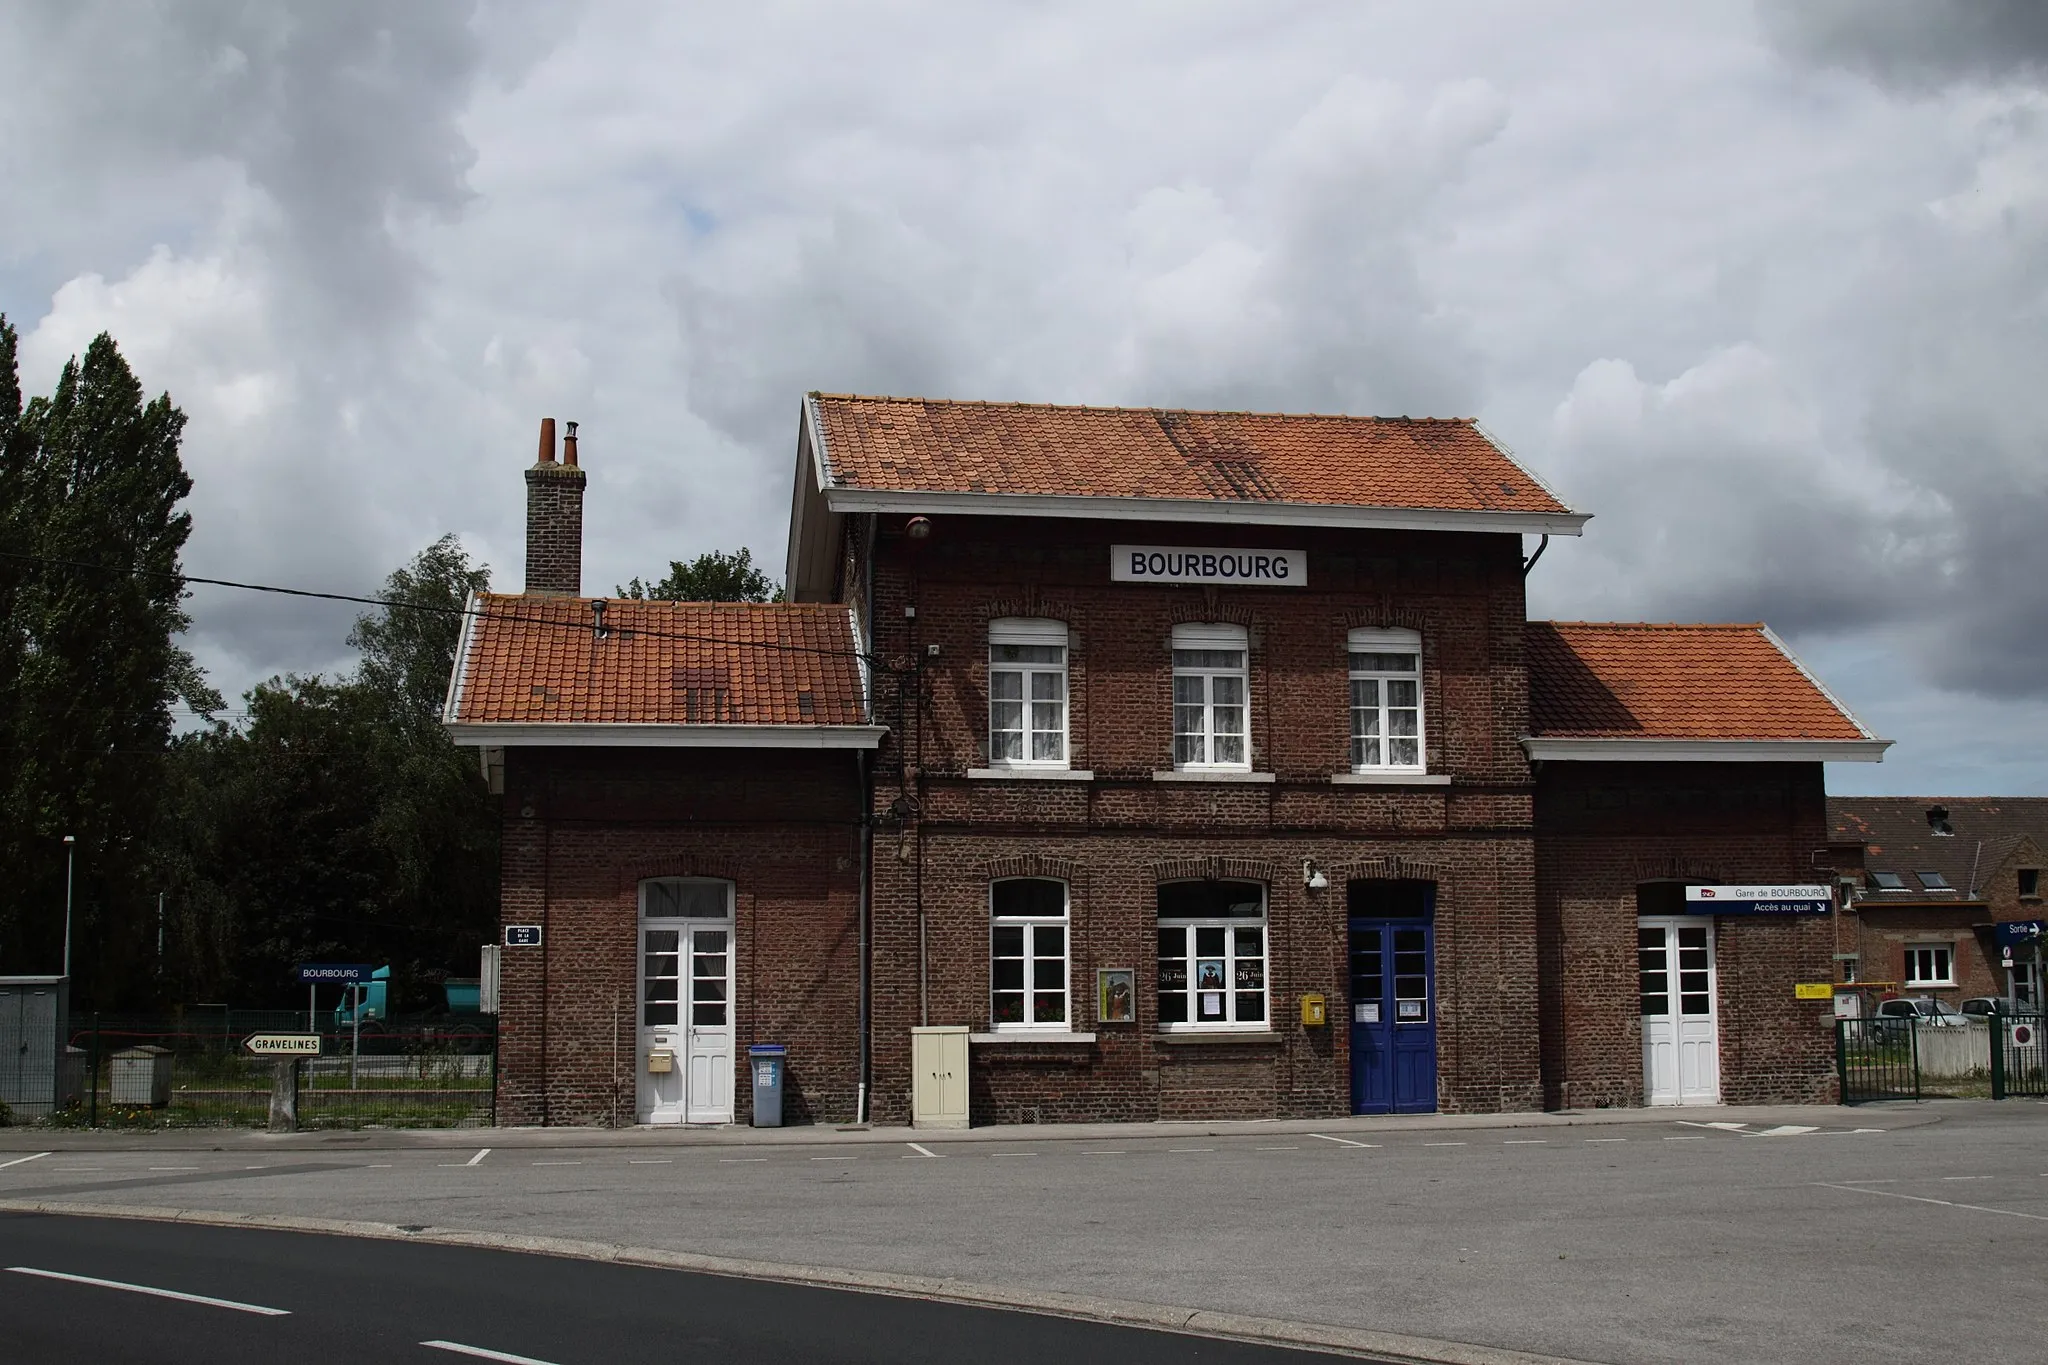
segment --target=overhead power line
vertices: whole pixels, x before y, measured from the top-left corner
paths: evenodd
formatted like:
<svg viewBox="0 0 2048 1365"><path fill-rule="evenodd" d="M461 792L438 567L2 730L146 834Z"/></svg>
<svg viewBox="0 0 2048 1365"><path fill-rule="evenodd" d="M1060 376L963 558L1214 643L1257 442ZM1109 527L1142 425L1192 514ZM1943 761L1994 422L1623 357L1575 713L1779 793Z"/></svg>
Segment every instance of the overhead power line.
<svg viewBox="0 0 2048 1365"><path fill-rule="evenodd" d="M50 567L80 570L112 576L142 577L252 592L515 623L585 633L595 636L630 635L634 637L767 650L773 652L862 660L883 673L896 673L880 656L869 652L644 628L569 621L517 613L315 590L208 577L135 567L111 566L75 560L0 550L0 558ZM597 599L609 601L632 601L637 599Z"/></svg>

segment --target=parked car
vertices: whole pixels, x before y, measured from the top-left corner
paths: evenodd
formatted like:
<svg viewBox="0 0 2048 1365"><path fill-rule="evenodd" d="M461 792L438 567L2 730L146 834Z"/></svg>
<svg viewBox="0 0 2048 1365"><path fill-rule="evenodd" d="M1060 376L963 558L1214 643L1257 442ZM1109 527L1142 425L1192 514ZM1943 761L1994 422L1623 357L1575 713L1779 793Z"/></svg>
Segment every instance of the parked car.
<svg viewBox="0 0 2048 1365"><path fill-rule="evenodd" d="M1913 1024L1923 1027L1965 1027L1971 1021L1954 1006L1930 997L1891 998L1878 1002L1874 1016L1874 1030L1880 1036L1902 1032Z"/></svg>
<svg viewBox="0 0 2048 1365"><path fill-rule="evenodd" d="M1967 1017L1985 1017L1995 1015L2009 1015L2013 1013L2010 1002L2001 997L1972 997L1959 1002L1959 1011Z"/></svg>

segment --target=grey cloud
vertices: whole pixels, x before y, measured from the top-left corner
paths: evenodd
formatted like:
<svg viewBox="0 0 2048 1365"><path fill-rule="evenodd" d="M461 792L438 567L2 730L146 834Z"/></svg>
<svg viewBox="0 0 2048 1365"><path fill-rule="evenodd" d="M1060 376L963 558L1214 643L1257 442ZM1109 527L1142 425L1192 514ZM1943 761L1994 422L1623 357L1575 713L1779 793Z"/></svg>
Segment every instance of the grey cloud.
<svg viewBox="0 0 2048 1365"><path fill-rule="evenodd" d="M2036 0L1760 0L1759 11L1767 32L1787 52L1807 60L1845 66L1904 87L1926 87L1961 79L2038 78L2048 73L2048 7Z"/></svg>

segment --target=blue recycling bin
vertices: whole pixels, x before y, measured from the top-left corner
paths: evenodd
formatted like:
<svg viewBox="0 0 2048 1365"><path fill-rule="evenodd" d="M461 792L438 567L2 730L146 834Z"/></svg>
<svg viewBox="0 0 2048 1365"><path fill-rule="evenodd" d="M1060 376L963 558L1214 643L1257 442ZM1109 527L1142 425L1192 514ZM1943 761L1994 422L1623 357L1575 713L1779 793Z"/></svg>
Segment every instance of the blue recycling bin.
<svg viewBox="0 0 2048 1365"><path fill-rule="evenodd" d="M752 1125L756 1127L783 1127L783 1092L786 1073L786 1044L764 1044L749 1046L750 1069L752 1076Z"/></svg>

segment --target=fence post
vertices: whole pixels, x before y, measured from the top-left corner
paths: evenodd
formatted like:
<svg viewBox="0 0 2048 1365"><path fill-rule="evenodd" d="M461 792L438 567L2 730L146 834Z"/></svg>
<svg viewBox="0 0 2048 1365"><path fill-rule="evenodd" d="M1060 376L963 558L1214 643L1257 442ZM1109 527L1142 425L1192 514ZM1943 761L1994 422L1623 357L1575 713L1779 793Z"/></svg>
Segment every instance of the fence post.
<svg viewBox="0 0 2048 1365"><path fill-rule="evenodd" d="M1851 1104L1847 1059L1847 1044L1844 1019L1835 1019L1834 1024L1835 1058L1838 1081L1838 1102L1845 1105Z"/></svg>
<svg viewBox="0 0 2048 1365"><path fill-rule="evenodd" d="M497 1097L497 1090L499 1079L499 1051L501 1043L501 1032L499 1026L499 1015L490 1015L491 1040L490 1055L491 1059L489 1113L491 1126L496 1127Z"/></svg>
<svg viewBox="0 0 2048 1365"><path fill-rule="evenodd" d="M97 1106L101 1048L100 1015L96 1010L93 1016L93 1036L90 1055L90 1066L88 1080L88 1127L97 1128Z"/></svg>
<svg viewBox="0 0 2048 1365"><path fill-rule="evenodd" d="M1913 1080L1913 1092L1916 1103L1922 1100L1922 1086L1921 1069L1917 1045L1920 1025L1917 1018L1910 1021L1908 1027L1911 1050L1911 1061Z"/></svg>
<svg viewBox="0 0 2048 1365"><path fill-rule="evenodd" d="M2005 1032L2005 1017L1997 1012L1987 1016L1989 1051L1989 1069L1992 1100L2001 1100L2006 1097L2005 1054L2004 1038Z"/></svg>

